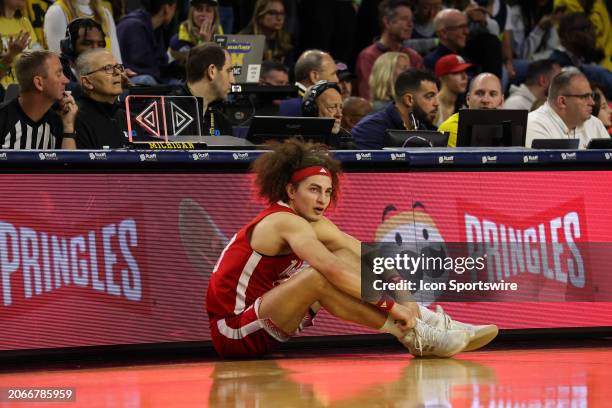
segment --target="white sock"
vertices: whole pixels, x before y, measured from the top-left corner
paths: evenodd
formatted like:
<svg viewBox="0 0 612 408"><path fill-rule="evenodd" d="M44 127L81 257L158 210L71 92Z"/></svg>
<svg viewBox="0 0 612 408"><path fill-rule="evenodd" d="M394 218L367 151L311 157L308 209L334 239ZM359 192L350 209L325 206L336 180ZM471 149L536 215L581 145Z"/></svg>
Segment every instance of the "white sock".
<svg viewBox="0 0 612 408"><path fill-rule="evenodd" d="M438 318L437 314L436 313L421 305L419 305L419 308L421 315L422 320L426 323L432 326L432 322L436 322Z"/></svg>
<svg viewBox="0 0 612 408"><path fill-rule="evenodd" d="M404 334L400 328L396 325L394 320L390 317L392 316L387 316L387 318L385 322L381 328L379 330L383 332L392 334L393 335L398 338L400 338L404 336Z"/></svg>

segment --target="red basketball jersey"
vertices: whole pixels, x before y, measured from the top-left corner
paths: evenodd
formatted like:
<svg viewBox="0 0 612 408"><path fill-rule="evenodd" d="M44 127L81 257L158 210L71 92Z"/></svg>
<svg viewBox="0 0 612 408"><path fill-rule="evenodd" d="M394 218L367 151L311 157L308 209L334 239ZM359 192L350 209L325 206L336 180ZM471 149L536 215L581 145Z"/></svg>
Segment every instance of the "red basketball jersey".
<svg viewBox="0 0 612 408"><path fill-rule="evenodd" d="M222 253L214 269L211 277L206 299L207 309L210 319L222 318L240 314L258 298L271 289L279 282L289 277L302 266L302 261L293 253L281 256L267 256L260 254L253 250L250 244L250 236L255 225L268 215L279 212L295 213L290 207L280 202L270 206L261 212L235 235L233 237Z"/></svg>

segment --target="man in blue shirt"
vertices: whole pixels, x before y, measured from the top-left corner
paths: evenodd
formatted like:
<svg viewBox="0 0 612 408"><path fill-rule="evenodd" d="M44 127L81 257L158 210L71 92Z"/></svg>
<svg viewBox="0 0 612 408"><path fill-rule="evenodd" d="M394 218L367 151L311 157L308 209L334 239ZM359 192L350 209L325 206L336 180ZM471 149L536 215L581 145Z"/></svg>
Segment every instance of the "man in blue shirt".
<svg viewBox="0 0 612 408"><path fill-rule="evenodd" d="M416 69L410 69L400 74L395 83L395 100L387 105L383 110L374 113L365 117L353 127L352 132L354 141L359 149L382 149L385 145L385 133L387 129L412 130L435 130L434 122L438 109L438 102L437 98L438 90L435 77L429 72Z"/></svg>

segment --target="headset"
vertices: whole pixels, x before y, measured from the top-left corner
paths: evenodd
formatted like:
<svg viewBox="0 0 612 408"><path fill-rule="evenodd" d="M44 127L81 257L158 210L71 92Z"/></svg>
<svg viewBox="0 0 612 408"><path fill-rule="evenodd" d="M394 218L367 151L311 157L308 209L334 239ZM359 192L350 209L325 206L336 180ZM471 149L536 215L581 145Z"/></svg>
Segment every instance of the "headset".
<svg viewBox="0 0 612 408"><path fill-rule="evenodd" d="M90 18L76 18L70 22L66 28L65 37L64 39L60 40L60 48L62 55L72 60L76 59L76 42L78 38L78 32L81 27L96 28L102 33L103 38L107 38L100 23Z"/></svg>
<svg viewBox="0 0 612 408"><path fill-rule="evenodd" d="M306 94L304 96L303 101L301 106L302 112L302 116L307 117L319 117L319 112L318 107L316 103L316 99L328 89L336 89L341 95L341 91L337 83L323 80L318 82L307 90Z"/></svg>

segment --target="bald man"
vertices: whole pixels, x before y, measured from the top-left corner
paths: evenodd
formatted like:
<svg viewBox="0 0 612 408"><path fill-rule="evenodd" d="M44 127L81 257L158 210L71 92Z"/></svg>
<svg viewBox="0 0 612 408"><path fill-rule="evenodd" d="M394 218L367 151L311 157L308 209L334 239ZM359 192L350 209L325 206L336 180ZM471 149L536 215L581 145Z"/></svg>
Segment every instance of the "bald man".
<svg viewBox="0 0 612 408"><path fill-rule="evenodd" d="M321 50L311 49L303 52L298 59L294 67L294 71L296 82L295 84L298 88L298 97L284 100L279 104L279 116L291 116L295 117L302 116L301 107L303 97L308 87L312 86L320 81L325 81L337 83L338 79L337 72L338 70L335 62L331 55Z"/></svg>
<svg viewBox="0 0 612 408"><path fill-rule="evenodd" d="M360 97L348 97L343 101L342 116L342 120L341 124L342 128L350 132L355 124L359 122L364 117L373 111L372 104L364 98Z"/></svg>
<svg viewBox="0 0 612 408"><path fill-rule="evenodd" d="M504 100L500 79L496 75L489 73L482 73L472 79L467 95L466 102L469 109L499 109L503 106ZM440 125L438 129L441 132L448 132L449 136L448 147L456 147L459 117L459 113L455 113Z"/></svg>
<svg viewBox="0 0 612 408"><path fill-rule="evenodd" d="M126 131L127 127L124 111L120 110L117 101L118 97L123 91L122 85L126 80L124 66L118 63L112 53L102 48L97 48L86 52L80 55L76 62L76 69L83 94L77 101L79 108L75 123L76 139L76 145L78 149L123 148L127 143Z"/></svg>

